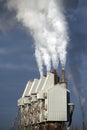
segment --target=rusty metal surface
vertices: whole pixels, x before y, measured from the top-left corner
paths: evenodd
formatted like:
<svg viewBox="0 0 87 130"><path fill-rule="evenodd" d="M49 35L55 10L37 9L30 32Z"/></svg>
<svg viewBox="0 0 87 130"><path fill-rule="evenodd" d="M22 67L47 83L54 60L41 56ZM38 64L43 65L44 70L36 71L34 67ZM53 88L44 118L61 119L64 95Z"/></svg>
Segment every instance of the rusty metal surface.
<svg viewBox="0 0 87 130"><path fill-rule="evenodd" d="M40 124L29 126L28 126L23 130L67 130L66 127L65 123L61 123L55 122L57 123L50 123Z"/></svg>

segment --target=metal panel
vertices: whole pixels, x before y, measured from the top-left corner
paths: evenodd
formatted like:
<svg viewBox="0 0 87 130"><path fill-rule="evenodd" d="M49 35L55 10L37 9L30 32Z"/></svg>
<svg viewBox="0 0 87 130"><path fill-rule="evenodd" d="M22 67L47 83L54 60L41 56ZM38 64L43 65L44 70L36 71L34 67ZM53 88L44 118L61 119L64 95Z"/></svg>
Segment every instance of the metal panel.
<svg viewBox="0 0 87 130"><path fill-rule="evenodd" d="M44 77L43 75L40 79L35 91L36 93L40 91L41 90L46 79L45 75Z"/></svg>
<svg viewBox="0 0 87 130"><path fill-rule="evenodd" d="M42 88L42 91L45 91L50 88L54 86L54 74L49 72L48 73L46 79Z"/></svg>
<svg viewBox="0 0 87 130"><path fill-rule="evenodd" d="M38 83L35 89L34 93L31 94L31 102L36 102L37 100L37 92L40 91L43 85L46 78L47 77L42 76L38 82Z"/></svg>
<svg viewBox="0 0 87 130"><path fill-rule="evenodd" d="M23 106L24 104L23 98L19 98L21 99L18 99L18 106Z"/></svg>
<svg viewBox="0 0 87 130"><path fill-rule="evenodd" d="M31 94L31 102L36 102L37 100L37 95L35 94Z"/></svg>
<svg viewBox="0 0 87 130"><path fill-rule="evenodd" d="M50 72L49 73L48 71L47 76L43 85L41 91L40 90L37 94L37 99L44 99L44 92L45 92L49 89L54 86L54 74Z"/></svg>
<svg viewBox="0 0 87 130"><path fill-rule="evenodd" d="M31 102L29 98L30 97L24 97L23 101L24 99L24 104L30 104Z"/></svg>
<svg viewBox="0 0 87 130"><path fill-rule="evenodd" d="M43 91L39 91L41 92L37 93L37 99L44 99L44 92Z"/></svg>
<svg viewBox="0 0 87 130"><path fill-rule="evenodd" d="M67 121L67 89L66 89L62 87L60 86L62 85L56 85L55 87L50 89L48 93L48 104L47 108L48 112L48 121Z"/></svg>
<svg viewBox="0 0 87 130"><path fill-rule="evenodd" d="M35 90L38 84L39 80L38 79L34 79L33 83L28 94L29 97L32 93L35 93Z"/></svg>
<svg viewBox="0 0 87 130"><path fill-rule="evenodd" d="M32 85L33 82L32 81L28 81L28 82L25 89L23 93L22 98L26 96L28 96L28 94Z"/></svg>

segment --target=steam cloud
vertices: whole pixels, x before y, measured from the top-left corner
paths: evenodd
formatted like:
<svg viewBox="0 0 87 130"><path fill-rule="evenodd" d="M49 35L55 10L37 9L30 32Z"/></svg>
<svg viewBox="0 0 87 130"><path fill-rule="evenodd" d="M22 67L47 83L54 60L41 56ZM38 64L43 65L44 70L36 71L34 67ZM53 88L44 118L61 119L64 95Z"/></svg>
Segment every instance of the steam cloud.
<svg viewBox="0 0 87 130"><path fill-rule="evenodd" d="M52 66L55 68L59 67L58 66L59 60L64 68L66 60L66 54L67 54L66 50L69 38L68 35L67 28L67 24L66 19L64 15L64 10L62 4L63 3L59 0L43 0L45 1L37 0L23 0L25 1L17 0L8 0L8 8L11 10L16 10L17 14L16 13L16 17L23 25L24 26L29 29L30 32L34 39L35 43L35 54L39 69L41 76L43 73L43 65L45 65L47 69L47 71L50 71Z"/></svg>

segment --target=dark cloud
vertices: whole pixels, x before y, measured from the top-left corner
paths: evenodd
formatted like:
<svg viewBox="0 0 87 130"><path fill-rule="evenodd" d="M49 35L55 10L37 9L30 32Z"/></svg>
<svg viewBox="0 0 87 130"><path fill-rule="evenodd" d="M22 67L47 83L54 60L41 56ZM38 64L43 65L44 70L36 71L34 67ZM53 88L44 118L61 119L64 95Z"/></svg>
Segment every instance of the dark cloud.
<svg viewBox="0 0 87 130"><path fill-rule="evenodd" d="M86 55L87 57L87 29L86 31L87 20L86 16L87 10L87 4L86 0L82 1L83 0L79 0L79 4L78 8L75 11L69 12L74 16L68 19L69 20L70 36L70 42L68 48L68 56L69 66L70 74L72 75L74 83L75 83L75 85L79 87L81 83L81 77L82 65L82 61L83 57L81 57Z"/></svg>
<svg viewBox="0 0 87 130"><path fill-rule="evenodd" d="M79 0L63 0L63 4L64 4L66 9L76 9L78 6Z"/></svg>
<svg viewBox="0 0 87 130"><path fill-rule="evenodd" d="M8 11L7 6L6 8L6 4L7 0L0 0L0 32L6 32L13 28L17 23L16 19L15 18L15 12L12 12Z"/></svg>
<svg viewBox="0 0 87 130"><path fill-rule="evenodd" d="M82 121L84 118L84 114L82 113L85 113L85 118L87 121L87 116L86 111L87 107L86 103L87 99L87 92L86 88L87 80L87 71L86 73L87 67L87 36L87 28L86 30L87 24L87 1L85 0L84 1L80 0L79 0L79 4L78 8L74 11L70 11L69 13L70 17L68 17L69 22L70 34L70 42L68 48L68 55L67 60L68 58L68 67L69 78L69 82L72 82L72 90L74 91L76 98L75 102L78 101L79 108L76 111L75 109L75 114L79 109L79 114L81 114ZM81 127L81 125L79 122L79 126ZM77 103L75 103L76 105L77 108ZM74 96L73 99L75 98ZM76 117L76 113L75 115Z"/></svg>

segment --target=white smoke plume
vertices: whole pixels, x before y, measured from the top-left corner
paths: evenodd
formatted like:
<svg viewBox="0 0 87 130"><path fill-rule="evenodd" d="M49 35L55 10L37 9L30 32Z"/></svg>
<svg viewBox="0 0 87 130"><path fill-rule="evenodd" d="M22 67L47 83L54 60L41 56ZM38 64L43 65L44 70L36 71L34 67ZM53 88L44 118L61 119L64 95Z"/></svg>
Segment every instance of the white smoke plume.
<svg viewBox="0 0 87 130"><path fill-rule="evenodd" d="M8 5L9 10L14 10L18 13L16 13L16 17L20 23L21 22L26 28L28 28L31 33L32 37L34 38L35 44L35 54L39 69L41 76L43 73L43 65L45 65L47 69L47 71L50 71L52 66L57 69L59 61L60 60L63 67L65 66L66 59L66 55L67 51L66 50L69 38L68 35L67 28L67 24L66 19L64 13L64 11L61 0L43 0L45 1L37 0L14 0L8 0L7 6Z"/></svg>

